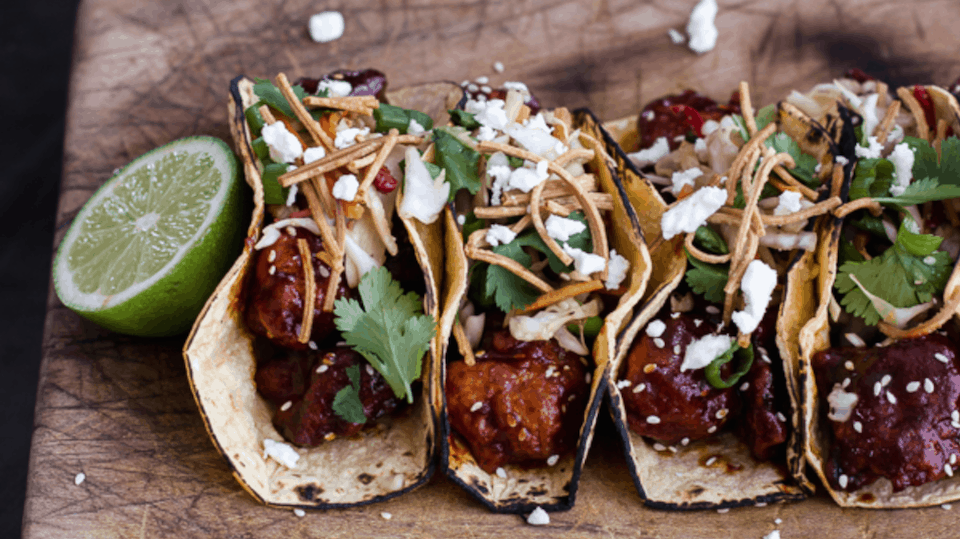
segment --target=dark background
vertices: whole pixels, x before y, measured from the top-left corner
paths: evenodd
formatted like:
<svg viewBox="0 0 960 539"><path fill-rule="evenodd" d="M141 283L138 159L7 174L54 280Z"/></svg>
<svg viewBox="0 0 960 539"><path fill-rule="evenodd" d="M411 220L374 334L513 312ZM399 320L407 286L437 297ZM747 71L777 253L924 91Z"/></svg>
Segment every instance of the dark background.
<svg viewBox="0 0 960 539"><path fill-rule="evenodd" d="M0 538L14 538L20 536L45 311L48 293L55 213L61 176L65 115L75 20L78 0L0 1L0 100L3 121L0 130L0 252L0 385Z"/></svg>

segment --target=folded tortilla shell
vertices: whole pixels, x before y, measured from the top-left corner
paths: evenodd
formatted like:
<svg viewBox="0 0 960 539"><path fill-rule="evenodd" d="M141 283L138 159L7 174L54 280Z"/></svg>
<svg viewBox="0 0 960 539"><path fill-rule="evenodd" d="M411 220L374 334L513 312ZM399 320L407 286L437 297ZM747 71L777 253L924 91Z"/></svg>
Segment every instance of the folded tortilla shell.
<svg viewBox="0 0 960 539"><path fill-rule="evenodd" d="M259 237L264 215L264 198L258 162L251 146L251 135L244 117L244 109L257 101L250 78L238 77L231 82L229 121L235 145L242 158L247 182L253 187L255 207L244 250L206 304L185 344L184 355L189 383L213 443L226 460L240 484L260 502L277 507L322 508L348 507L389 499L424 484L433 472L437 407L430 400L432 373L442 361L452 322L440 325L424 363L423 392L406 412L349 438L339 438L312 448L295 448L300 458L292 470L264 456L264 440L284 441L272 424L273 407L257 394L253 378L257 366L252 344L255 338L245 327L240 296L254 259L252 248ZM443 237L457 232L444 226L449 218L430 225L404 221L426 282L425 312L440 321L440 313L452 306L439 304L443 273ZM424 111L441 124L447 121L446 109L453 108L462 97L462 90L454 84L438 83L409 88L387 94L387 100L395 105Z"/></svg>

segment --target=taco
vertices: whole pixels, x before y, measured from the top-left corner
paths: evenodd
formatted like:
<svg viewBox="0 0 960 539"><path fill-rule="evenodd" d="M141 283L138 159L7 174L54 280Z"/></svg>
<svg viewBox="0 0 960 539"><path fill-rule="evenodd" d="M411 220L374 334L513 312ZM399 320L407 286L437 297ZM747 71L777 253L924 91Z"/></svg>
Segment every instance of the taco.
<svg viewBox="0 0 960 539"><path fill-rule="evenodd" d="M823 229L817 263L821 270L810 279L819 308L800 333L800 372L806 459L835 501L840 505L875 508L918 507L960 499L960 477L954 477L960 450L960 368L956 314L960 302L959 279L956 262L960 248L960 139L960 110L953 95L934 85L897 89L895 100L882 83L863 76L835 81L797 99L798 106L817 100L819 107L806 106L808 114L839 114L851 144L841 144L848 170L842 192L844 204L835 210L836 219Z"/></svg>
<svg viewBox="0 0 960 539"><path fill-rule="evenodd" d="M629 322L609 371L608 392L614 421L621 434L636 487L646 505L666 509L725 508L801 499L811 486L794 478L803 467L796 409L791 406L791 356L795 356L798 329L812 314L811 306L793 305L785 291L789 275L809 273L820 223L841 202L830 190L837 177L831 162L834 149L825 135L798 142L789 132L798 128L797 121L773 104L753 113L747 83L742 83L729 104L721 105L692 92L657 99L641 112L634 131L631 120L608 123L622 147L638 151L622 154L624 186L639 214L649 246L654 271L636 314Z"/></svg>
<svg viewBox="0 0 960 539"><path fill-rule="evenodd" d="M421 200L415 190L424 179L416 177L409 158L429 143L421 133L447 121L447 112L463 98L457 85L438 83L387 93L381 72L342 72L292 85L282 73L273 82L239 77L230 83L230 127L254 196L255 208L243 252L202 311L184 348L188 379L212 440L232 469L235 477L258 501L274 506L309 508L345 507L388 499L423 485L433 473L438 405L431 399L431 373L438 369L452 323L441 322L444 242L456 232L449 209Z"/></svg>
<svg viewBox="0 0 960 539"><path fill-rule="evenodd" d="M613 141L602 139L596 120L588 111L542 110L523 84L507 83L503 89L479 88L454 114L454 124L436 144L454 145L467 162L455 203L464 243L448 254L448 283L459 283L458 309L448 361L438 374L444 400L441 462L448 476L494 511L527 513L537 507L557 511L572 508L603 394L607 364L624 319L628 317L645 286L650 265L635 214L625 197L606 149Z"/></svg>

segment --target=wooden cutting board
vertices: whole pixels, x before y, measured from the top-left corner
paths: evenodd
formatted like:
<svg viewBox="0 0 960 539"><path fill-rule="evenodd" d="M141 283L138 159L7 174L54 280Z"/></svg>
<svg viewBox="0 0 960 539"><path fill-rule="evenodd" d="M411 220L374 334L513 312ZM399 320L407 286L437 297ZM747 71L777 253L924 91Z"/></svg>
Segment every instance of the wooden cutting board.
<svg viewBox="0 0 960 539"><path fill-rule="evenodd" d="M508 80L525 81L547 106L590 107L605 121L629 115L656 96L690 87L725 101L741 79L750 82L757 105L775 101L790 91L833 79L849 67L860 67L894 85L920 82L951 83L960 73L960 4L954 0L916 3L864 0L851 7L836 1L721 0L717 49L701 56L671 42L666 30L684 28L694 0L637 2L630 0L322 1L86 0L79 9L65 148L65 167L57 219L57 244L83 202L119 167L145 151L179 137L204 133L229 140L226 104L228 81L238 74L269 77L282 70L292 79L342 68L376 67L386 72L393 87L441 79L459 81L486 75L494 85ZM762 537L778 528L784 537L948 537L960 524L960 507L893 511L840 510L823 497L796 504L693 514L659 512L643 508L630 480L620 445L607 419L602 419L574 510L552 514L549 528L530 527L518 516L492 514L450 482L438 477L421 490L387 503L349 510L309 513L304 517L258 505L234 480L208 438L187 385L179 339L153 340L117 336L77 317L50 294L24 521L24 538L425 537ZM309 15L325 9L339 9L346 19L346 34L328 45L311 42L306 30ZM491 69L496 60L506 66L503 75ZM80 471L87 479L74 485Z"/></svg>

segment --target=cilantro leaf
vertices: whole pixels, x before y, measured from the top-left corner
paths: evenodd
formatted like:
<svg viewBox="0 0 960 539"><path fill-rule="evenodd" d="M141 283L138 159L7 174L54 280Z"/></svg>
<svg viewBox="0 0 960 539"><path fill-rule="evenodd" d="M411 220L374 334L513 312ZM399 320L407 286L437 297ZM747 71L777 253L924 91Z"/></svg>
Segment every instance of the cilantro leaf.
<svg viewBox="0 0 960 539"><path fill-rule="evenodd" d="M941 146L941 156L939 164L939 174L938 176L940 185L960 185L960 140L955 135L942 141Z"/></svg>
<svg viewBox="0 0 960 539"><path fill-rule="evenodd" d="M777 108L776 104L769 104L758 110L755 115L755 120L757 127L758 132L763 129L771 122L776 120L777 112Z"/></svg>
<svg viewBox="0 0 960 539"><path fill-rule="evenodd" d="M341 389L335 396L332 406L335 413L347 422L361 424L366 423L366 418L361 400L359 395L360 387L360 369L359 365L353 365L345 369L351 384Z"/></svg>
<svg viewBox="0 0 960 539"><path fill-rule="evenodd" d="M766 141L766 145L774 149L779 153L788 153L793 159L796 166L792 169L787 169L789 173L808 187L813 188L818 187L820 183L818 179L815 175L815 169L818 164L816 158L808 154L802 152L797 142L793 140L790 136L782 132L777 132Z"/></svg>
<svg viewBox="0 0 960 539"><path fill-rule="evenodd" d="M451 115L451 120L455 125L459 125L471 131L480 127L480 123L476 121L474 114L458 109L451 109L447 111Z"/></svg>
<svg viewBox="0 0 960 539"><path fill-rule="evenodd" d="M917 179L930 178L939 178L940 174L940 167L937 154L934 148L925 140L913 137L905 137L903 143L907 144L914 153L914 164L912 168L913 177Z"/></svg>
<svg viewBox="0 0 960 539"><path fill-rule="evenodd" d="M485 295L493 298L498 308L504 312L509 312L514 309L527 307L538 298L540 294L536 288L520 277L497 265L489 265L486 270ZM532 261L530 256L522 250L521 244L515 241L510 243L496 246L491 249L493 253L505 256L526 267L530 266Z"/></svg>
<svg viewBox="0 0 960 539"><path fill-rule="evenodd" d="M467 146L454 135L442 128L434 129L435 157L436 163L446 171L446 179L451 185L449 200L452 201L459 189L467 189L471 194L475 194L479 191L480 185L479 166L480 156L478 152Z"/></svg>
<svg viewBox="0 0 960 539"><path fill-rule="evenodd" d="M412 109L406 109L385 103L381 103L379 107L373 111L373 116L376 122L375 131L379 133L385 133L394 128L398 130L401 134L407 134L411 120L415 121L425 130L429 130L433 128L433 121L431 117L423 112Z"/></svg>
<svg viewBox="0 0 960 539"><path fill-rule="evenodd" d="M413 399L411 384L420 376L422 359L436 331L436 323L432 317L422 314L421 300L415 292L405 293L386 268L381 266L365 274L358 285L362 306L356 300L340 298L336 300L334 310L336 327L341 331L346 343L367 359L370 364L382 374L396 396L412 403Z"/></svg>
<svg viewBox="0 0 960 539"><path fill-rule="evenodd" d="M867 261L847 261L840 266L835 288L842 296L841 303L849 313L862 317L867 324L875 325L882 317L869 298L851 277L855 277L866 290L888 302L896 308L911 307L931 300L933 295L942 291L950 274L952 262L949 254L943 251L934 251L939 244L938 237L916 234L901 226L896 243L880 256ZM920 256L913 253L927 253Z"/></svg>
<svg viewBox="0 0 960 539"><path fill-rule="evenodd" d="M573 265L565 266L560 260L547 246L535 229L530 229L527 232L516 237L512 243L533 248L547 256L551 270L557 273L562 273L571 271ZM589 226L581 232L570 236L569 241L559 243L569 245L570 247L580 249L586 252L592 252L593 249ZM587 221L582 211L571 212L568 218L582 223L587 226Z"/></svg>
<svg viewBox="0 0 960 539"><path fill-rule="evenodd" d="M912 182L907 186L902 194L895 196L877 196L873 198L878 203L902 207L920 204L930 201L942 200L960 197L960 185L939 184L937 180L933 178L926 178Z"/></svg>
<svg viewBox="0 0 960 539"><path fill-rule="evenodd" d="M913 231L908 223L917 226L911 217L907 216L902 221L898 233L898 242L910 255L921 257L929 255L938 249L943 239L942 237L929 234L921 234Z"/></svg>
<svg viewBox="0 0 960 539"><path fill-rule="evenodd" d="M728 281L729 264L718 265L708 264L693 257L688 251L684 249L688 260L693 267L687 270L685 277L687 283L695 293L701 295L708 301L715 303L723 303L725 299L724 288Z"/></svg>
<svg viewBox="0 0 960 539"><path fill-rule="evenodd" d="M713 254L721 255L729 253L728 245L722 236L710 227L704 225L699 227L695 233L694 243L700 249Z"/></svg>
<svg viewBox="0 0 960 539"><path fill-rule="evenodd" d="M890 186L893 181L894 166L890 160L875 158L862 159L857 162L854 178L851 183L849 191L850 200L854 200L869 197L875 198L888 194Z"/></svg>
<svg viewBox="0 0 960 539"><path fill-rule="evenodd" d="M524 160L521 158L513 156L507 156L509 166L513 169L519 168L524 165Z"/></svg>

